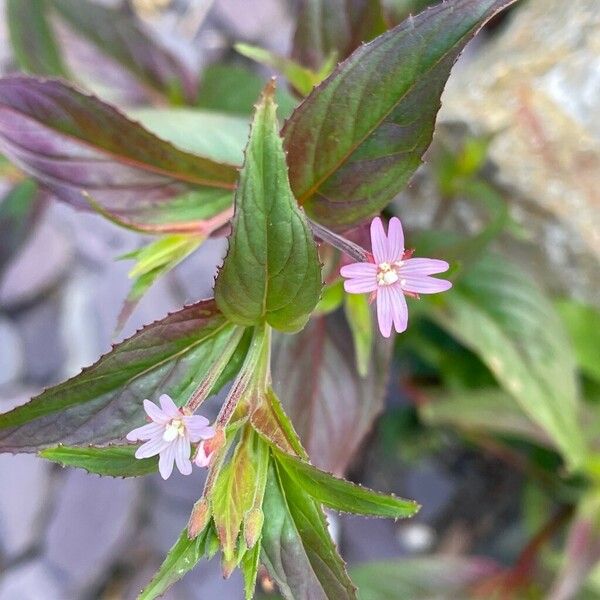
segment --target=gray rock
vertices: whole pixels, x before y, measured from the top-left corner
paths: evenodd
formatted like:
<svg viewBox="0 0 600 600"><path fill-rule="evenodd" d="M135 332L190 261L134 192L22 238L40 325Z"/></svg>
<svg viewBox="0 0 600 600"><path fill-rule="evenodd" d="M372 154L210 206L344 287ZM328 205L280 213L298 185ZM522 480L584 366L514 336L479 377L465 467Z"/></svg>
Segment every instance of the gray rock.
<svg viewBox="0 0 600 600"><path fill-rule="evenodd" d="M14 388L11 386L2 390L0 394L0 413L8 412L9 411L16 407L26 403L33 397L40 393L40 389L36 387L21 388L23 387Z"/></svg>
<svg viewBox="0 0 600 600"><path fill-rule="evenodd" d="M123 550L134 531L139 500L139 481L132 479L124 480L98 477L79 470L68 470L60 488L56 502L56 511L49 524L45 539L44 553L48 561L65 576L71 597L79 597L81 591L102 580L111 565Z"/></svg>
<svg viewBox="0 0 600 600"><path fill-rule="evenodd" d="M30 302L51 288L66 274L72 259L72 248L64 231L45 218L37 227L26 244L8 266L0 284L0 307L11 308Z"/></svg>
<svg viewBox="0 0 600 600"><path fill-rule="evenodd" d="M21 340L15 327L6 319L0 318L0 388L8 384L15 382L20 376L24 367L23 358L23 350Z"/></svg>
<svg viewBox="0 0 600 600"><path fill-rule="evenodd" d="M442 121L461 121L478 134L494 134L489 150L489 157L497 169L493 180L510 192L514 216L533 242L528 249L520 245L513 249L507 244L505 250L535 267L555 291L575 295L597 304L600 297L600 196L597 185L600 168L600 17L597 0L531 0L518 6L510 24L493 43L481 49L475 60L452 76L443 98Z"/></svg>
<svg viewBox="0 0 600 600"><path fill-rule="evenodd" d="M396 533L396 526L393 521L381 519L370 519L353 515L342 515L339 517L341 528L341 542L340 546L345 560L351 564L356 564L368 561L381 560L399 557L402 553L402 549L398 541Z"/></svg>
<svg viewBox="0 0 600 600"><path fill-rule="evenodd" d="M196 600L200 598L218 598L224 600L237 600L244 597L242 575L238 569L225 581L222 576L219 555L208 561L204 560L198 563L197 567L192 571L177 584L173 587L174 597L183 600Z"/></svg>
<svg viewBox="0 0 600 600"><path fill-rule="evenodd" d="M259 2L241 2L237 0L219 0L214 7L214 14L224 21L238 39L245 40L260 41L267 47L282 53L286 53L294 24L293 13L281 0L263 0Z"/></svg>
<svg viewBox="0 0 600 600"><path fill-rule="evenodd" d="M35 544L43 530L44 509L48 502L51 464L35 456L27 455L0 455L0 480L2 484L2 492L0 496L0 546L3 555L10 559L22 554Z"/></svg>
<svg viewBox="0 0 600 600"><path fill-rule="evenodd" d="M0 600L66 600L73 597L68 596L60 577L47 562L37 559L21 565L5 574L0 580Z"/></svg>
<svg viewBox="0 0 600 600"><path fill-rule="evenodd" d="M65 356L64 346L60 337L59 326L61 315L61 306L58 298L54 296L19 313L14 319L20 330L23 345L26 368L25 373L26 379L34 383L45 384L56 381L60 377Z"/></svg>
<svg viewBox="0 0 600 600"><path fill-rule="evenodd" d="M446 508L456 492L456 485L444 470L431 461L424 460L419 463L417 467L409 470L405 477L403 489L408 497L417 501L422 507L417 518L418 521L430 522L438 516Z"/></svg>
<svg viewBox="0 0 600 600"><path fill-rule="evenodd" d="M179 300L183 303L190 303L213 295L213 287L218 268L222 263L226 251L227 245L225 238L210 238L198 250L175 269L174 274L180 290Z"/></svg>

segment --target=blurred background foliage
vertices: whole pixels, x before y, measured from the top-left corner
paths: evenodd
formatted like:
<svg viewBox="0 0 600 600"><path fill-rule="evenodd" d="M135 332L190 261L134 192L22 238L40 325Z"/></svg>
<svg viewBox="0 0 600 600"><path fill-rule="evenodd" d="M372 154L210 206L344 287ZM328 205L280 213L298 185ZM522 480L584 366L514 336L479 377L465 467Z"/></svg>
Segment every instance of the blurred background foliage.
<svg viewBox="0 0 600 600"><path fill-rule="evenodd" d="M425 506L415 522L389 526L384 534L341 526L337 537L363 599L420 598L600 598L600 247L600 213L597 183L600 161L600 21L594 0L527 0L494 23L467 50L444 95L438 130L422 169L385 212L400 216L407 230L408 246L427 256L449 259L455 286L447 298L426 298L412 303L410 328L389 347L374 335L369 306L363 298L345 297L337 275L340 256L323 249L328 284L317 313L302 334L280 338L274 356L275 384L311 456L318 465L371 486L413 497ZM6 0L7 38L2 49L2 71L62 77L120 107L154 133L183 149L240 162L252 108L269 74L279 74L278 101L281 115L288 116L305 95L358 46L432 3L422 0L323 0L254 2L162 0L95 2L88 0ZM0 277L19 272L20 257L35 236L53 196L4 159L0 164ZM122 327L149 288L194 253L203 240L190 235L147 238L123 258L137 261L130 274L134 282L119 322ZM115 581L132 577L112 568L96 586L106 598ZM20 306L3 299L0 314L11 316ZM348 233L360 243L366 232L360 228ZM263 594L270 594L270 582L263 578Z"/></svg>

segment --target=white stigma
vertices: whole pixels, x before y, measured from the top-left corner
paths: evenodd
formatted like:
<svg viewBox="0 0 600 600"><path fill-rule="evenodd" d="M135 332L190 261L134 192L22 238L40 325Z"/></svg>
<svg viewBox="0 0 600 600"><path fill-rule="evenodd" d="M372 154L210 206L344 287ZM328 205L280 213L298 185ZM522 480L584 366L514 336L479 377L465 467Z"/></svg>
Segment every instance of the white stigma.
<svg viewBox="0 0 600 600"><path fill-rule="evenodd" d="M395 265L393 266L386 262L378 264L377 279L378 285L383 286L391 285L397 282L399 278Z"/></svg>
<svg viewBox="0 0 600 600"><path fill-rule="evenodd" d="M184 436L185 432L185 426L182 420L178 419L173 419L166 427L163 436L163 440L169 442L174 441L178 436L180 437Z"/></svg>

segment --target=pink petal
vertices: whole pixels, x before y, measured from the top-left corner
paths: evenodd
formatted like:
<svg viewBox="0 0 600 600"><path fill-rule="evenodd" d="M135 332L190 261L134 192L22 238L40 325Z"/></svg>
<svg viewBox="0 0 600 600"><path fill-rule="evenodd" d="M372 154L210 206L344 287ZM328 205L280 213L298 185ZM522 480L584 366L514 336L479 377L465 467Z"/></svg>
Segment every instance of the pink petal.
<svg viewBox="0 0 600 600"><path fill-rule="evenodd" d="M360 263L355 263L343 266L340 270L341 277L350 278L364 278L369 277L376 278L377 270L377 265L372 263L362 262Z"/></svg>
<svg viewBox="0 0 600 600"><path fill-rule="evenodd" d="M382 220L378 217L375 217L371 223L370 232L371 237L372 253L377 264L388 261L388 241L383 226Z"/></svg>
<svg viewBox="0 0 600 600"><path fill-rule="evenodd" d="M170 443L163 441L162 436L153 438L138 448L135 454L135 458L140 459L148 458L156 455L162 452Z"/></svg>
<svg viewBox="0 0 600 600"><path fill-rule="evenodd" d="M177 418L181 418L181 413L169 395L163 393L159 398L160 405L163 411L170 419Z"/></svg>
<svg viewBox="0 0 600 600"><path fill-rule="evenodd" d="M158 406L149 400L145 399L143 402L144 409L148 416L156 423L163 424L167 424L171 420L168 415L163 412Z"/></svg>
<svg viewBox="0 0 600 600"><path fill-rule="evenodd" d="M417 276L405 277L403 272L403 277L400 282L404 290L420 294L428 294L446 291L452 287L452 282L428 276Z"/></svg>
<svg viewBox="0 0 600 600"><path fill-rule="evenodd" d="M195 443L203 439L209 439L214 436L215 432L214 428L209 425L209 421L205 417L193 415L195 416L188 416L182 417L191 441Z"/></svg>
<svg viewBox="0 0 600 600"><path fill-rule="evenodd" d="M175 459L175 444L171 443L166 446L160 453L159 462L159 471L163 479L168 479L172 473Z"/></svg>
<svg viewBox="0 0 600 600"><path fill-rule="evenodd" d="M400 260L404 252L404 237L401 222L397 217L392 217L389 222L388 229L387 243L388 250L387 257L387 261L391 263L395 261Z"/></svg>
<svg viewBox="0 0 600 600"><path fill-rule="evenodd" d="M449 265L446 261L436 259L424 258L412 258L404 261L399 271L402 277L403 276L432 275L448 271Z"/></svg>
<svg viewBox="0 0 600 600"><path fill-rule="evenodd" d="M344 281L344 288L346 292L355 294L362 293L366 293L374 291L379 288L376 278L372 277L362 277L360 278L348 279Z"/></svg>
<svg viewBox="0 0 600 600"><path fill-rule="evenodd" d="M187 436L183 436L176 441L174 445L175 446L174 453L176 464L179 471L184 475L189 475L192 471L192 465L190 459L190 454L191 450L190 441Z"/></svg>
<svg viewBox="0 0 600 600"><path fill-rule="evenodd" d="M393 321L392 294L389 286L381 286L377 294L377 311L378 325L381 333L385 338L390 337Z"/></svg>
<svg viewBox="0 0 600 600"><path fill-rule="evenodd" d="M395 330L399 333L406 331L408 323L408 309L405 297L400 286L397 284L388 287L391 301L392 317Z"/></svg>
<svg viewBox="0 0 600 600"><path fill-rule="evenodd" d="M161 437L164 431L164 426L155 422L139 427L133 430L127 434L126 439L130 441L148 440L157 437Z"/></svg>
<svg viewBox="0 0 600 600"><path fill-rule="evenodd" d="M198 447L194 459L194 464L201 468L206 467L209 465L212 456L212 452L208 455L206 454L204 442L201 442Z"/></svg>

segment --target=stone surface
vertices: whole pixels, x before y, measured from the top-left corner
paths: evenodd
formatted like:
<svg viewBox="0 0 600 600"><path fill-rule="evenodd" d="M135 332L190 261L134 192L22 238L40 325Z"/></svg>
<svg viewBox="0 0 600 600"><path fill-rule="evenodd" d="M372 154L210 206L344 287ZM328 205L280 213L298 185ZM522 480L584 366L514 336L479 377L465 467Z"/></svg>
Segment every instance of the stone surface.
<svg viewBox="0 0 600 600"><path fill-rule="evenodd" d="M18 327L21 335L26 366L25 371L25 378L31 383L43 385L56 381L60 376L65 356L65 346L60 336L59 325L61 317L61 305L58 297L52 296L41 302L33 305L18 313L14 322Z"/></svg>
<svg viewBox="0 0 600 600"><path fill-rule="evenodd" d="M496 167L494 179L508 190L513 202L513 215L544 254L540 257L526 247L514 253L543 268L545 278L558 291L574 293L589 301L600 303L600 193L598 187L598 174L600 170L600 15L597 0L531 0L515 10L513 19L497 39L478 53L476 58L453 75L444 95L441 121L463 121L476 133L493 134L488 156ZM554 282L557 272L561 273L564 283Z"/></svg>
<svg viewBox="0 0 600 600"><path fill-rule="evenodd" d="M0 308L13 308L30 302L57 284L67 271L72 258L72 248L67 237L63 231L49 219L44 219L36 228L27 242L8 266L0 283Z"/></svg>
<svg viewBox="0 0 600 600"><path fill-rule="evenodd" d="M0 600L65 600L73 598L68 596L60 577L47 562L37 559L18 566L3 576L0 575Z"/></svg>
<svg viewBox="0 0 600 600"><path fill-rule="evenodd" d="M20 337L18 331L8 319L4 319L0 317L0 388L17 380L23 371L24 365L23 349Z"/></svg>
<svg viewBox="0 0 600 600"><path fill-rule="evenodd" d="M2 491L0 495L0 553L10 560L30 549L39 538L45 519L45 510L49 507L45 504L47 500L46 491L50 483L50 477L51 465L36 456L26 455L14 455L2 454L0 458L0 482L2 482Z"/></svg>
<svg viewBox="0 0 600 600"><path fill-rule="evenodd" d="M55 498L56 508L47 530L44 542L44 552L47 559L65 578L72 597L79 597L79 592L98 582L117 558L134 531L136 524L134 516L140 499L138 481L134 479L113 479L90 475L81 470L67 470Z"/></svg>

